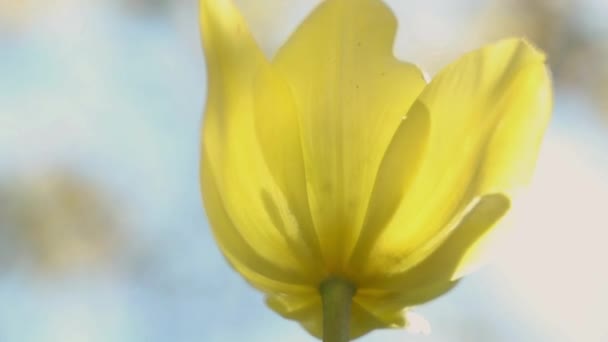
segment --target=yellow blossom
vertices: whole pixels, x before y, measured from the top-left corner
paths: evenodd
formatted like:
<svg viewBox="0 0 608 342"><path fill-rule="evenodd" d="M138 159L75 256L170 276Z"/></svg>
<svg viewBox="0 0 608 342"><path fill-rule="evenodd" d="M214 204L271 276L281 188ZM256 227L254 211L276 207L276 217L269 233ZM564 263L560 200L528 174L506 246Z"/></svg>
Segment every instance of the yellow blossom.
<svg viewBox="0 0 608 342"><path fill-rule="evenodd" d="M398 60L391 54L397 22L385 4L378 0L324 0L298 28L272 59L264 56L231 0L201 0L201 24L208 74L208 95L202 135L202 190L206 211L218 245L230 263L247 281L266 295L268 305L280 315L297 321L313 335L322 336L322 308L319 287L327 278L341 278L355 288L350 337L355 338L377 328L405 326L403 310L437 297L452 288L469 263L468 257L509 209L512 191L527 182L533 168L541 138L550 116L552 97L550 79L543 54L522 39L506 39L469 53L441 70L428 85L416 66Z"/></svg>

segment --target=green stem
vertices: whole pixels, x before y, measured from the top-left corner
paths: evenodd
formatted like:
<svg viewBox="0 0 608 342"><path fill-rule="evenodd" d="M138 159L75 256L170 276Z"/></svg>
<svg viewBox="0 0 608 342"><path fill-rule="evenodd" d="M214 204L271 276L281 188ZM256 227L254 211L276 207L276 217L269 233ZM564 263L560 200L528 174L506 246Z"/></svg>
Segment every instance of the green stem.
<svg viewBox="0 0 608 342"><path fill-rule="evenodd" d="M352 301L355 291L355 287L346 281L338 278L330 278L321 283L320 290L323 306L323 342L348 342L350 333L350 321Z"/></svg>

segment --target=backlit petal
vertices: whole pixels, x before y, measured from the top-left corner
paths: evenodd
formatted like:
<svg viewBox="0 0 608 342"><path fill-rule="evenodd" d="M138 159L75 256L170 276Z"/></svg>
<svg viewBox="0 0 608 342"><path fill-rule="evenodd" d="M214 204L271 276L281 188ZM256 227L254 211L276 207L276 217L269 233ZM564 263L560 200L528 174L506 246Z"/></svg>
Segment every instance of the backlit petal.
<svg viewBox="0 0 608 342"><path fill-rule="evenodd" d="M379 229L370 237L375 243L369 251L363 278L385 277L406 272L439 247L458 224L458 218L466 214L475 198L491 193L510 190L526 172L513 173L505 172L491 164L492 160L506 164L515 159L518 151L523 152L525 162L516 162L513 170L530 168L538 147L538 140L549 117L548 106L542 104L550 101L547 95L548 79L544 64L544 56L523 40L505 40L468 54L442 71L425 89L417 100L408 116L418 111L428 111L431 116L431 135L425 160L417 177L405 194L393 219L385 229ZM535 123L530 129L519 130L523 122ZM523 137L521 142L515 132Z"/></svg>
<svg viewBox="0 0 608 342"><path fill-rule="evenodd" d="M203 149L202 173L213 180L203 181L203 192L208 214L215 222L211 226L222 250L226 256L243 254L241 250L247 244L253 252L277 270L270 277L281 276L278 280L301 284L314 285L318 267L312 264L309 257L297 252L305 249L298 247L302 239L294 239L298 234L297 225L284 224L285 213L289 208L286 198L268 170L260 150L255 130L253 89L255 76L260 67L268 63L252 38L240 15L230 0L202 0L201 5L201 24L208 74L208 94L202 135ZM250 271L265 274L262 264L250 264ZM233 265L249 261L232 258ZM226 219L216 219L225 215Z"/></svg>
<svg viewBox="0 0 608 342"><path fill-rule="evenodd" d="M450 236L444 241L442 245L425 259L407 272L396 274L391 277L377 279L366 284L368 288L361 289L359 294L366 305L374 310L382 312L396 312L401 310L405 307L421 304L439 296L453 287L456 283L452 276L456 271L461 263L469 247L481 236L487 233L500 220L510 207L509 199L505 195L499 194L483 196L463 218Z"/></svg>
<svg viewBox="0 0 608 342"><path fill-rule="evenodd" d="M323 262L320 249L320 244L313 225L309 208L305 173L297 114L290 88L278 72L271 65L264 65L258 72L254 83L255 111L255 123L258 140L267 164L271 173L287 199L286 207L276 209L277 224L287 229L291 233L294 247L299 255L305 256L310 263L315 265L319 271L323 271ZM315 280L320 283L322 278Z"/></svg>
<svg viewBox="0 0 608 342"><path fill-rule="evenodd" d="M345 263L359 236L378 169L387 147L411 104L424 86L423 76L415 66L397 61L392 54L396 23L391 11L379 0L326 0L302 24L277 55L273 63L284 76L291 88L298 114L301 140L312 217L328 272L343 273Z"/></svg>
<svg viewBox="0 0 608 342"><path fill-rule="evenodd" d="M534 168L541 143L541 139L549 121L552 108L552 92L550 76L546 67L540 64L535 64L528 67L518 77L517 84L509 94L509 98L504 101L504 105L509 107L509 114L504 116L498 124L497 128L487 146L484 154L484 158L469 191L478 195L503 192L505 196L510 197L521 186L527 184L531 177ZM491 240L494 230L488 229L469 245L455 272L452 277L459 277L467 273L485 261L478 258L488 255L479 253L479 249L492 247L483 245L487 240Z"/></svg>
<svg viewBox="0 0 608 342"><path fill-rule="evenodd" d="M232 266L253 286L269 294L286 293L299 295L310 292L310 288L298 273L297 269L290 269L283 267L259 252L258 246L251 244L239 230L234 225L224 205L216 184L210 167L203 167L201 171L201 181L203 189L203 198L206 205L206 212L216 240L220 248ZM209 164L208 156L203 151L203 165Z"/></svg>
<svg viewBox="0 0 608 342"><path fill-rule="evenodd" d="M430 114L423 106L418 110L411 110L407 117L402 121L387 150L380 166L361 233L358 238L357 243L349 261L348 275L356 280L360 275L360 269L366 264L370 249L375 244L375 238L384 226L388 224L399 205L402 197L416 177L427 148L430 128Z"/></svg>

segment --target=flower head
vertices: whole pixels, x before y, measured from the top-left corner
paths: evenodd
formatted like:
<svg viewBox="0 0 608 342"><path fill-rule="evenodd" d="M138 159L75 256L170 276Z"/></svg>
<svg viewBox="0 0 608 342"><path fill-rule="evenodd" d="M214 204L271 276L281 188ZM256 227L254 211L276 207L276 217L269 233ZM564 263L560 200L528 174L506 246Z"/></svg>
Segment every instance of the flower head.
<svg viewBox="0 0 608 342"><path fill-rule="evenodd" d="M266 295L268 305L282 316L299 321L313 335L320 336L322 328L320 285L327 278L340 277L356 288L352 306L351 338L378 328L404 326L403 310L437 297L452 288L469 261L468 257L509 209L512 190L526 183L532 171L541 137L551 114L551 85L544 55L523 40L507 39L464 55L426 83L420 71L413 65L398 60L391 55L397 20L380 0L324 0L301 25L272 59L267 58L260 50L231 0L201 0L201 24L208 71L208 95L202 135L202 187L205 206L216 240L229 262L247 281Z"/></svg>

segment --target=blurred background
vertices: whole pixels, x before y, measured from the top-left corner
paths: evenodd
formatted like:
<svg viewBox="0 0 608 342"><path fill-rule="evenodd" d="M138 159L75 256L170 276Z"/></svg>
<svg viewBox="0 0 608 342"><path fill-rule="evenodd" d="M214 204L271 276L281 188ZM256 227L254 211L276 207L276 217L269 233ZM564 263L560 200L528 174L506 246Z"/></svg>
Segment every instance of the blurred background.
<svg viewBox="0 0 608 342"><path fill-rule="evenodd" d="M296 325L277 316L264 306L262 298L228 267L214 244L200 203L198 180L198 132L205 95L205 68L199 41L197 0L0 0L0 304L0 341L17 342L315 341ZM608 193L608 2L604 0L524 0L404 1L388 1L401 22L394 53L402 59L414 62L432 74L455 57L480 45L507 36L525 36L548 53L556 88L554 117L545 140L534 181L513 211L511 228L495 246L495 263L468 277L452 293L419 308L412 320L421 323L409 332L401 330L373 332L360 341L587 341L608 341L608 327L605 322L608 295L606 198ZM311 0L238 1L263 49L271 55L318 1Z"/></svg>

